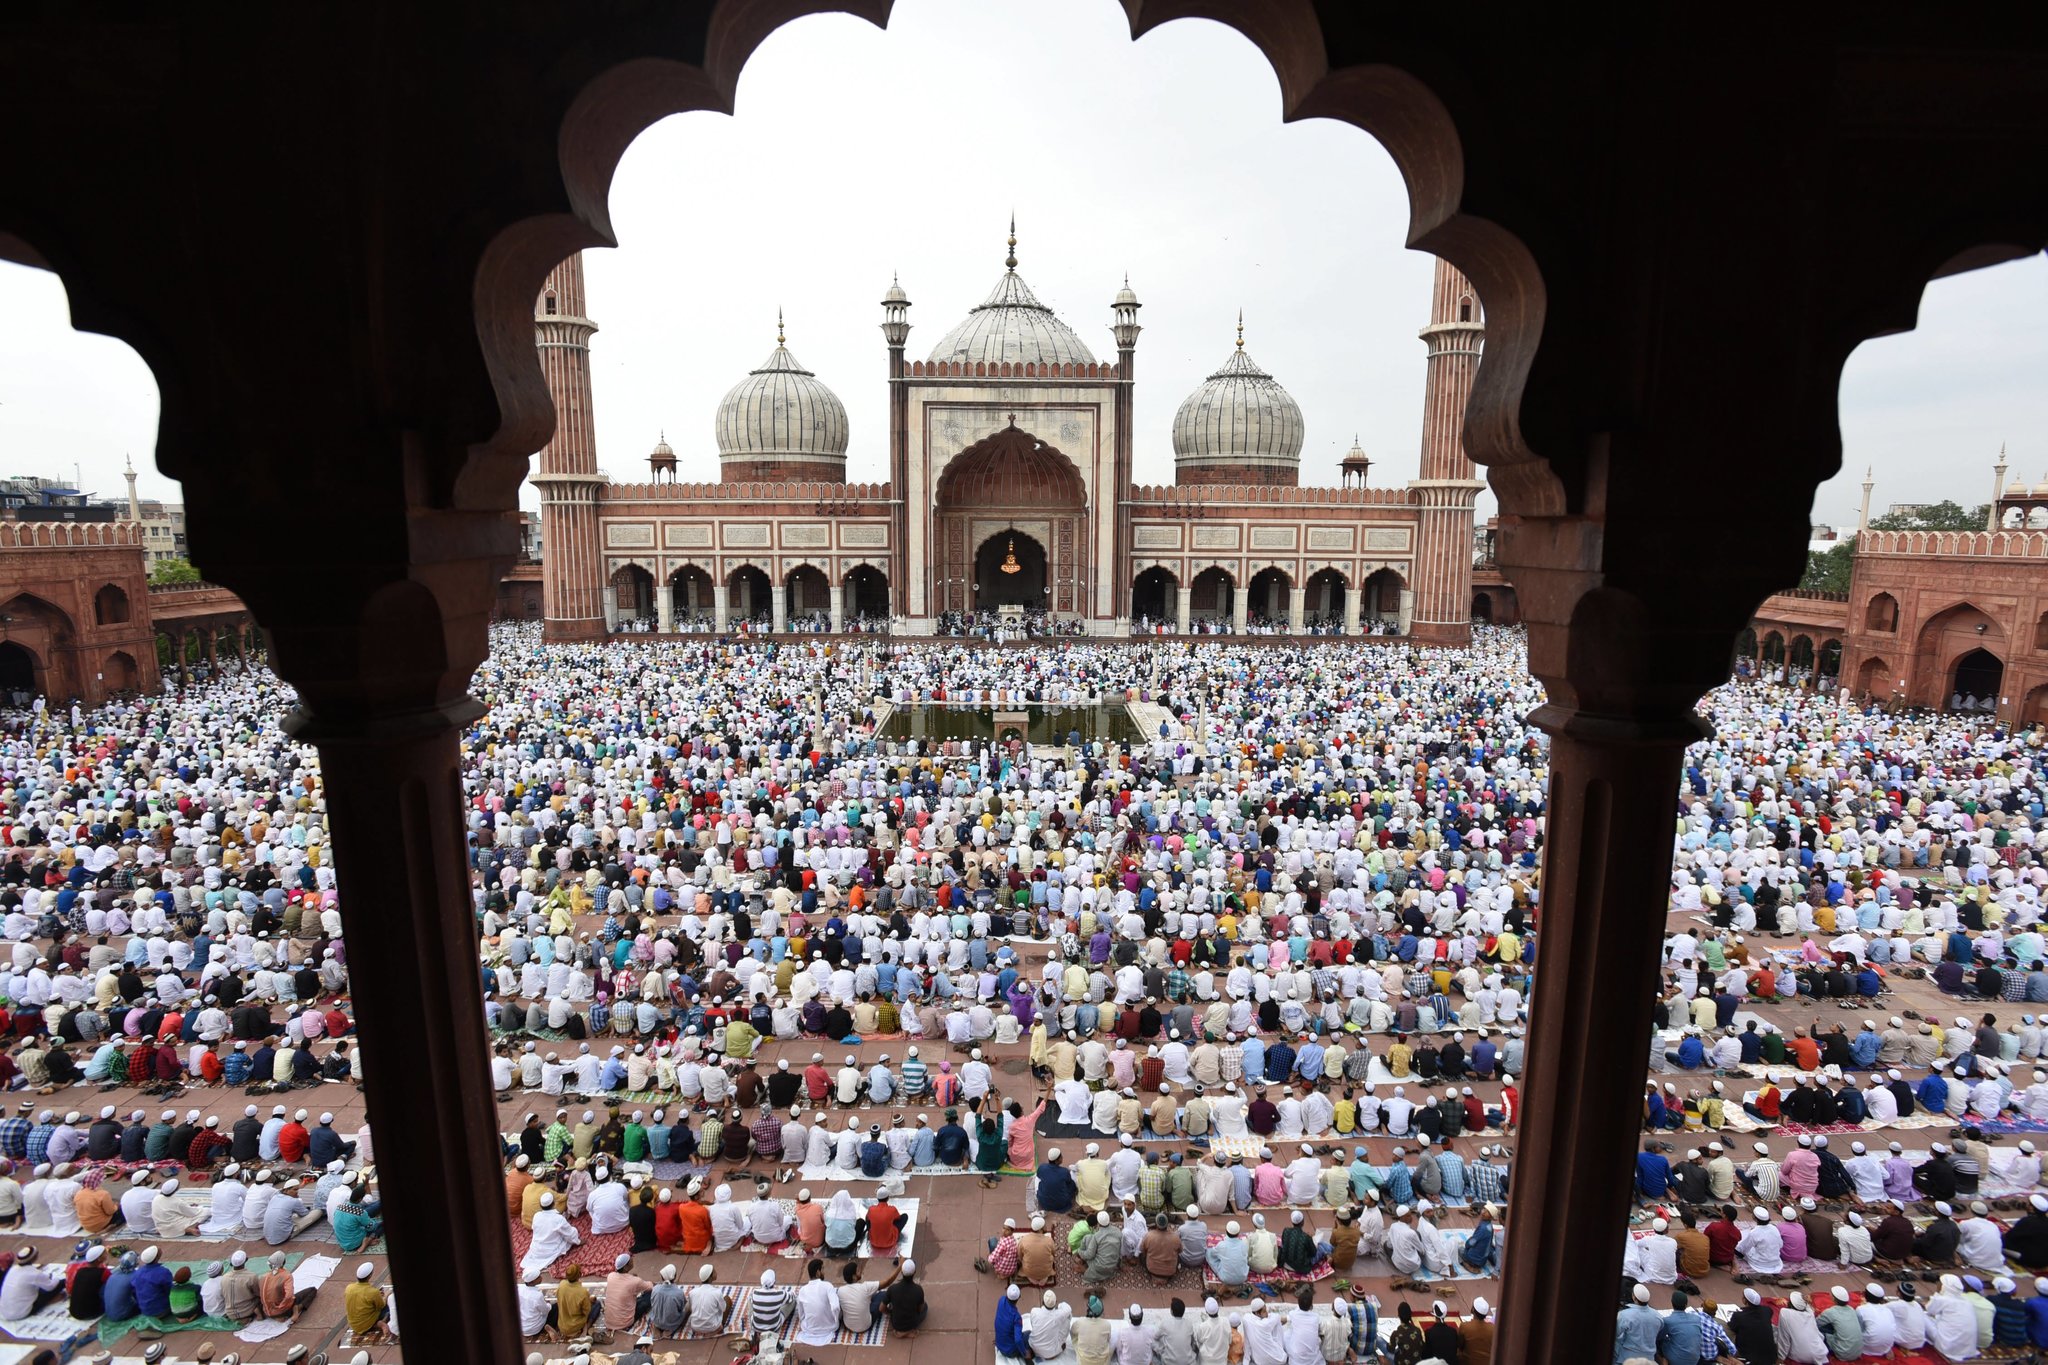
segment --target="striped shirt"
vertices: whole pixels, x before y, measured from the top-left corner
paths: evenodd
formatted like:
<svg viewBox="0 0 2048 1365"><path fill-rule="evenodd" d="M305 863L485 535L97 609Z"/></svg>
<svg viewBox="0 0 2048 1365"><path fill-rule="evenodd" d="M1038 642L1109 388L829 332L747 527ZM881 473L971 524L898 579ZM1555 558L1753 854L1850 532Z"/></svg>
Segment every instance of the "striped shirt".
<svg viewBox="0 0 2048 1365"><path fill-rule="evenodd" d="M1244 1066L1242 1050L1238 1044L1229 1044L1222 1049L1220 1055L1220 1071L1222 1079L1225 1083L1240 1080L1244 1074Z"/></svg>
<svg viewBox="0 0 2048 1365"><path fill-rule="evenodd" d="M901 1070L901 1078L903 1094L907 1098L917 1097L925 1092L927 1085L927 1068L921 1059L914 1057L906 1059Z"/></svg>
<svg viewBox="0 0 2048 1365"><path fill-rule="evenodd" d="M751 1296L750 1327L754 1334L778 1331L788 1317L792 1296L788 1288L777 1285L769 1288L755 1288Z"/></svg>

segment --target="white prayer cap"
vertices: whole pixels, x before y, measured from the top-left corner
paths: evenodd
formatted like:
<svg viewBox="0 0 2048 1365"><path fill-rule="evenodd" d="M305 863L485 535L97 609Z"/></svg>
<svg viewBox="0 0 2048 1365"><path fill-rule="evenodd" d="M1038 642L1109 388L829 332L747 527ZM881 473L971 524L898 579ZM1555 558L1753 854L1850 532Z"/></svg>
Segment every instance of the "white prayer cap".
<svg viewBox="0 0 2048 1365"><path fill-rule="evenodd" d="M231 1254L229 1261L232 1266L239 1268L246 1265L248 1259L246 1251L238 1249Z"/></svg>
<svg viewBox="0 0 2048 1365"><path fill-rule="evenodd" d="M158 1260L160 1253L156 1245L145 1248L139 1255L139 1259L142 1264L153 1264Z"/></svg>
<svg viewBox="0 0 2048 1365"><path fill-rule="evenodd" d="M1232 1236L1236 1236L1241 1234L1241 1226L1236 1220L1227 1221L1225 1230L1227 1235Z"/></svg>
<svg viewBox="0 0 2048 1365"><path fill-rule="evenodd" d="M1091 1142L1085 1147L1084 1156L1089 1157L1093 1157L1099 1154L1099 1144Z"/></svg>
<svg viewBox="0 0 2048 1365"><path fill-rule="evenodd" d="M1661 1217L1653 1219L1651 1226L1654 1232L1662 1233L1668 1230L1668 1221Z"/></svg>
<svg viewBox="0 0 2048 1365"><path fill-rule="evenodd" d="M916 1261L907 1259L900 1264L904 1275L914 1275L917 1268Z"/></svg>
<svg viewBox="0 0 2048 1365"><path fill-rule="evenodd" d="M1639 1304L1646 1305L1650 1302L1650 1292L1645 1285L1639 1283L1634 1287L1633 1294L1634 1301Z"/></svg>
<svg viewBox="0 0 2048 1365"><path fill-rule="evenodd" d="M762 1288L768 1288L773 1286L776 1282L776 1278L775 1273L771 1270L763 1271L759 1279L759 1283Z"/></svg>
<svg viewBox="0 0 2048 1365"><path fill-rule="evenodd" d="M1770 1151L1766 1142L1758 1141L1753 1144L1753 1149L1760 1155L1768 1156Z"/></svg>
<svg viewBox="0 0 2048 1365"><path fill-rule="evenodd" d="M699 1277L701 1283L709 1283L715 1272L715 1268L708 1263L700 1266Z"/></svg>
<svg viewBox="0 0 2048 1365"><path fill-rule="evenodd" d="M1205 1313L1211 1316L1217 1316L1220 1312L1220 1306L1217 1299L1212 1296L1205 1298L1203 1305Z"/></svg>
<svg viewBox="0 0 2048 1365"><path fill-rule="evenodd" d="M1938 1215L1945 1216L1951 1216L1953 1212L1951 1205L1945 1201L1937 1201L1935 1205L1935 1209Z"/></svg>
<svg viewBox="0 0 2048 1365"><path fill-rule="evenodd" d="M176 1192L179 1187L179 1182L175 1179L165 1180L161 1191L166 1194L172 1194Z"/></svg>
<svg viewBox="0 0 2048 1365"><path fill-rule="evenodd" d="M368 1262L363 1262L356 1267L355 1275L358 1280L368 1280L374 1273L374 1266Z"/></svg>
<svg viewBox="0 0 2048 1365"><path fill-rule="evenodd" d="M1757 1290L1752 1287L1744 1289L1743 1294L1746 1303L1752 1306L1761 1305L1761 1298Z"/></svg>
<svg viewBox="0 0 2048 1365"><path fill-rule="evenodd" d="M615 1270L622 1271L626 1269L631 1263L631 1255L622 1253L615 1258Z"/></svg>
<svg viewBox="0 0 2048 1365"><path fill-rule="evenodd" d="M1866 1284L1864 1292L1867 1299L1876 1300L1883 1300L1886 1292L1880 1284L1873 1282Z"/></svg>
<svg viewBox="0 0 2048 1365"><path fill-rule="evenodd" d="M1015 1302L1021 1297L1020 1291L1017 1285L1013 1282L1007 1288L1005 1292L1006 1296L1010 1301Z"/></svg>
<svg viewBox="0 0 2048 1365"><path fill-rule="evenodd" d="M554 1193L551 1191L542 1193L540 1203L543 1208L554 1208L556 1200Z"/></svg>
<svg viewBox="0 0 2048 1365"><path fill-rule="evenodd" d="M1770 1221L1772 1215L1769 1209L1761 1205L1752 1210L1752 1218L1759 1223L1766 1223Z"/></svg>

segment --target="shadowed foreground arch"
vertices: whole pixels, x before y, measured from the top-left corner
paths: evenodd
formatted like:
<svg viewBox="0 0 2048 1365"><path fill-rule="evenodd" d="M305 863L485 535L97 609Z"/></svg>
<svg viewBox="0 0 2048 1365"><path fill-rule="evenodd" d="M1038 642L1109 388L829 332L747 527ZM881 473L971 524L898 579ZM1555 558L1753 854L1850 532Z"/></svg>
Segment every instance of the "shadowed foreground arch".
<svg viewBox="0 0 2048 1365"><path fill-rule="evenodd" d="M0 108L24 129L0 212L0 253L59 271L79 326L124 338L152 368L162 396L157 467L183 481L194 562L250 605L301 704L292 732L320 748L338 876L380 894L342 897L347 931L386 949L355 991L371 1121L417 1133L416 1151L384 1168L393 1272L409 1313L405 1353L424 1360L521 1359L502 1185L489 1158L494 1123L463 839L456 736L477 710L467 692L499 579L517 554L516 489L554 424L532 338L533 302L552 264L613 237L605 197L631 137L669 112L730 108L741 68L768 32L822 5L790 0L601 7L509 0L480 25L466 9L366 1L351 6L182 7L139 27L60 7L13 19L0 58ZM1836 395L1842 361L1863 338L1910 327L1926 279L2040 249L2048 239L2047 43L2034 16L1851 9L1729 15L1738 50L1700 45L1691 15L1650 11L1622 31L1604 13L1406 11L1283 0L1123 0L1134 33L1191 15L1232 23L1272 62L1286 118L1330 117L1366 129L1387 147L1411 193L1409 243L1456 264L1484 302L1488 335L1464 434L1501 504L1498 559L1528 624L1531 667L1550 699L1531 719L1552 734L1543 921L1495 1358L1521 1365L1580 1365L1609 1357L1621 1233L1661 921L1641 911L1668 895L1670 803L1700 693L1724 676L1733 638L1768 592L1798 581L1814 487L1840 464ZM1675 479L1695 522L1744 526L1746 550L1706 574L1668 524ZM840 7L881 22L882 0L843 0ZM178 231L133 208L177 205Z"/></svg>

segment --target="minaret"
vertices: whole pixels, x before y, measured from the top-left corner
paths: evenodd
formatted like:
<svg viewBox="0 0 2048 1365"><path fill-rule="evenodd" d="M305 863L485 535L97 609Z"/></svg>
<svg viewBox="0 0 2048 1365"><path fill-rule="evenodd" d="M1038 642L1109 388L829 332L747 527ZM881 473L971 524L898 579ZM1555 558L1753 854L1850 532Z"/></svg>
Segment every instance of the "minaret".
<svg viewBox="0 0 2048 1365"><path fill-rule="evenodd" d="M1111 330L1118 350L1117 379L1114 402L1114 452L1115 522L1113 530L1111 562L1116 568L1107 576L1111 590L1110 616L1126 620L1131 614L1129 599L1131 584L1129 571L1133 549L1132 514L1129 497L1133 479L1135 345L1142 328L1137 319L1141 304L1132 290L1126 273L1122 289L1113 297Z"/></svg>
<svg viewBox="0 0 2048 1365"><path fill-rule="evenodd" d="M598 491L604 482L598 471L595 447L589 342L597 327L586 315L581 252L562 261L549 275L536 305L537 347L556 414L556 431L540 455L532 481L540 493L542 506L544 638L555 641L592 639L603 635L608 627L604 598L605 579L597 511Z"/></svg>
<svg viewBox="0 0 2048 1365"><path fill-rule="evenodd" d="M1873 467L1867 466L1865 479L1862 484L1862 495L1859 516L1858 529L1859 533L1869 529L1869 513L1871 496L1874 485L1872 474Z"/></svg>
<svg viewBox="0 0 2048 1365"><path fill-rule="evenodd" d="M2008 467L2005 447L2002 442L1998 460L1994 467L1994 493L1987 514L1986 531L1997 531L1999 527L1999 503L2002 498Z"/></svg>
<svg viewBox="0 0 2048 1365"><path fill-rule="evenodd" d="M889 594L892 613L903 614L909 611L910 595L908 541L910 518L905 496L909 483L908 452L908 389L905 382L905 348L912 325L907 318L911 302L895 274L881 302L885 314L882 327L888 352L889 406L889 471L891 506Z"/></svg>
<svg viewBox="0 0 2048 1365"><path fill-rule="evenodd" d="M1410 633L1418 642L1461 646L1469 644L1475 498L1484 486L1462 446L1462 426L1481 352L1484 322L1474 288L1457 269L1440 259L1436 262L1430 322L1420 333L1428 351L1419 479L1409 485L1421 507L1416 540Z"/></svg>
<svg viewBox="0 0 2048 1365"><path fill-rule="evenodd" d="M124 475L127 485L128 515L131 520L138 522L142 520L137 489L137 473L132 466L132 457L124 455L125 470Z"/></svg>

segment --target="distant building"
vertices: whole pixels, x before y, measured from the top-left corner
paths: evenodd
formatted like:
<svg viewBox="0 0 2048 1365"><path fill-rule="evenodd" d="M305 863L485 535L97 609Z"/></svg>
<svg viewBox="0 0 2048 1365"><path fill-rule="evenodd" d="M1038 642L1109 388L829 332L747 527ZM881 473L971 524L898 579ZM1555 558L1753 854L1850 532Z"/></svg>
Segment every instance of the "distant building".
<svg viewBox="0 0 2048 1365"><path fill-rule="evenodd" d="M1462 448L1460 421L1480 358L1484 323L1472 285L1439 261L1423 340L1428 351L1420 477L1402 487L1367 487L1370 460L1356 447L1341 463L1339 486L1300 485L1304 417L1291 395L1246 352L1242 330L1213 373L1180 404L1172 429L1175 482L1151 487L1134 481L1133 401L1140 302L1127 284L1109 302L1114 359L1101 359L1017 274L1015 235L992 292L945 333L924 361L908 356L910 298L893 282L880 300L890 400L882 483L846 482L849 422L838 396L792 354L779 322L774 349L729 391L714 414L716 482L678 476L712 462L657 443L644 482L615 482L600 471L592 409L590 340L580 255L555 268L536 303L537 343L559 421L534 473L545 534L543 614L550 639L589 639L617 629L839 629L862 618L913 636L943 631L961 612L1045 613L1090 636L1211 629L1400 634L1424 643L1466 644L1474 611L1494 608L1473 596L1473 514L1481 482ZM525 614L501 593L500 614Z"/></svg>

